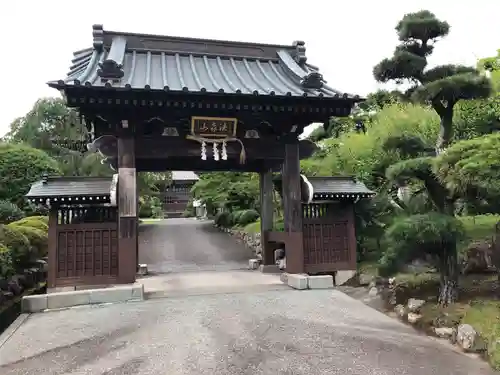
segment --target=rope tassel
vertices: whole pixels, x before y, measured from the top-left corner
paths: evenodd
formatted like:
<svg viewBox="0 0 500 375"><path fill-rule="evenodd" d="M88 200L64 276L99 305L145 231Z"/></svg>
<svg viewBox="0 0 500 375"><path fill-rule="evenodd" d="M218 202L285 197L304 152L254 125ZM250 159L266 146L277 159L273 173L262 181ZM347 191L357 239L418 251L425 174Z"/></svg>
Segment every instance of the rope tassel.
<svg viewBox="0 0 500 375"><path fill-rule="evenodd" d="M206 144L209 143L213 144L214 160L218 161L221 157L223 161L228 159L227 150L227 142L236 142L240 144L241 148L239 158L239 164L245 164L246 160L246 151L243 143L240 139L236 138L214 139L196 136L191 135L187 135L186 139L192 140L201 143L201 160L207 160L206 149ZM218 145L222 144L221 150L219 152Z"/></svg>

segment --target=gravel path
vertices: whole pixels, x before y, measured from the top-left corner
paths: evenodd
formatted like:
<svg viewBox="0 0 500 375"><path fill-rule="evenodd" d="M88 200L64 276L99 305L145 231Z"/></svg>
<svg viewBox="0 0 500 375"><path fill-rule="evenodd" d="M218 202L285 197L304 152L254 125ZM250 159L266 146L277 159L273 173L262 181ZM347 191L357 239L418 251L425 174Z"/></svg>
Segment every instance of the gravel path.
<svg viewBox="0 0 500 375"><path fill-rule="evenodd" d="M251 251L242 244L237 243L232 237L219 231L208 221L200 221L193 219L181 219L162 220L148 224L141 224L139 238L139 262L148 264L148 269L153 273L187 272L194 271L220 271L240 269L245 269L248 265L248 260L251 256Z"/></svg>
<svg viewBox="0 0 500 375"><path fill-rule="evenodd" d="M297 291L289 289L278 290L273 276L234 270L245 267L249 252L230 237L215 230L210 223L186 219L172 219L141 227L141 260L160 275L147 280L151 289L157 286L170 292L177 290L179 296L134 303L82 307L31 315L0 348L0 375L65 375L69 374L106 375L245 375L264 374L317 375L321 374L384 375L494 375L486 364L457 352L440 342L424 336L336 290L319 290ZM199 295L189 295L188 291L197 290L208 282L213 288ZM230 293L218 287L227 284L235 287L236 292ZM259 290L240 286L259 286Z"/></svg>

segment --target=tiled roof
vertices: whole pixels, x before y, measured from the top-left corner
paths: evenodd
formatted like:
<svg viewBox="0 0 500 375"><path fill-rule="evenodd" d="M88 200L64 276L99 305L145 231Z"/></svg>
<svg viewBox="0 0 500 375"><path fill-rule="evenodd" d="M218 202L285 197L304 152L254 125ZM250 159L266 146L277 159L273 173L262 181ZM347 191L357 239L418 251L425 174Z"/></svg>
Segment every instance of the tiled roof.
<svg viewBox="0 0 500 375"><path fill-rule="evenodd" d="M71 201L92 200L105 202L109 201L112 184L112 177L48 177L32 184L30 191L26 194L26 198L37 201L54 200L56 199L69 202Z"/></svg>
<svg viewBox="0 0 500 375"><path fill-rule="evenodd" d="M307 177L307 179L313 187L313 200L322 200L334 198L358 197L369 197L375 195L375 193L367 188L363 182L358 181L351 177Z"/></svg>
<svg viewBox="0 0 500 375"><path fill-rule="evenodd" d="M91 87L111 87L119 89L163 90L177 92L203 92L251 95L300 96L342 98L357 98L340 92L328 86L317 68L306 62L304 42L299 41L287 46L158 36L104 31L102 25L93 25L94 47L75 52L70 71L65 80L48 82L53 87L80 85Z"/></svg>
<svg viewBox="0 0 500 375"><path fill-rule="evenodd" d="M172 181L195 181L199 180L199 179L198 175L191 171L172 171Z"/></svg>

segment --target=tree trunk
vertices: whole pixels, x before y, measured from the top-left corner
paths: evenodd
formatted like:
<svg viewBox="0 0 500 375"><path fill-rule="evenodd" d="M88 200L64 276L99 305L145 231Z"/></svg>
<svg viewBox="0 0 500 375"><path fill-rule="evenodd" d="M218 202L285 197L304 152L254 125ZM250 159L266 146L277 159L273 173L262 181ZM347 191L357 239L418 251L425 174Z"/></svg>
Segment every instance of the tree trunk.
<svg viewBox="0 0 500 375"><path fill-rule="evenodd" d="M440 130L436 144L436 155L438 155L445 149L449 146L452 140L453 134L453 106L449 105L448 107L442 107L439 111L436 109L440 117Z"/></svg>
<svg viewBox="0 0 500 375"><path fill-rule="evenodd" d="M458 278L459 274L458 269L458 263L456 245L447 245L441 260L440 274L440 292L438 301L440 305L445 306L458 301Z"/></svg>

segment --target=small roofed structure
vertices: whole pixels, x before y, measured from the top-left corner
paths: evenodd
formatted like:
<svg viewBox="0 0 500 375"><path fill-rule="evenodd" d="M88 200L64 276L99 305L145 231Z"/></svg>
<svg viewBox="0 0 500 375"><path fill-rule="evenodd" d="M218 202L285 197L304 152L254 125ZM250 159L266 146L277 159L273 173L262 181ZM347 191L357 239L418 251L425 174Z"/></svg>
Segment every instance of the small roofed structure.
<svg viewBox="0 0 500 375"><path fill-rule="evenodd" d="M119 260L127 257L120 257L117 240L118 223L117 218L116 195L117 175L110 177L50 177L44 176L42 180L34 183L26 195L27 199L34 203L49 206L49 261L48 288L84 285L98 285L120 283Z"/></svg>
<svg viewBox="0 0 500 375"><path fill-rule="evenodd" d="M308 177L301 175L302 224L303 228L302 238L303 244L303 259L295 259L297 252L288 252L287 263L292 262L304 262L304 271L309 274L331 273L343 270L356 270L356 241L354 203L362 199L374 197L375 193L367 188L363 182L357 180L353 177ZM265 240L277 244L285 244L285 254L288 247L292 247L293 238L289 238L285 224L285 233L271 232L266 233ZM276 179L275 184L276 189L281 193L282 189L280 179ZM319 242L317 233L322 233Z"/></svg>
<svg viewBox="0 0 500 375"><path fill-rule="evenodd" d="M180 217L183 215L192 197L191 190L193 186L199 179L198 175L192 171L172 171L171 183L165 188L163 203L164 216L169 218Z"/></svg>

